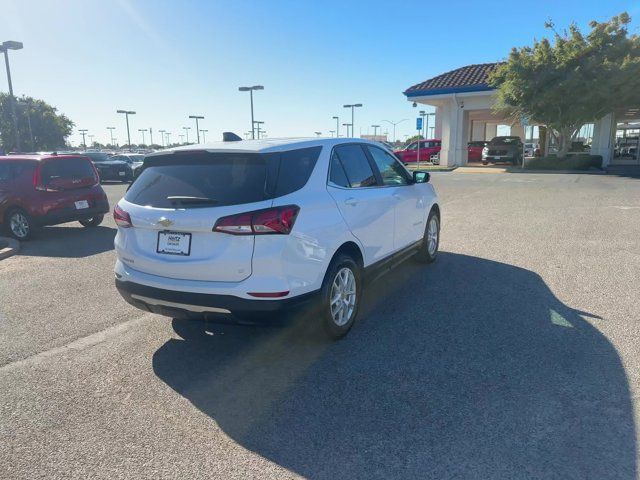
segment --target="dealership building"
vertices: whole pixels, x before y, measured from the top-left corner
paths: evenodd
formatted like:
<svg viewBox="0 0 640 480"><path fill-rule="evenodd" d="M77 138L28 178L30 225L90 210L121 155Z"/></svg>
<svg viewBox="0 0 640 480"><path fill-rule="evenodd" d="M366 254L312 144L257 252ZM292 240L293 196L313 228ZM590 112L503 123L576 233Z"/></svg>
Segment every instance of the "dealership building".
<svg viewBox="0 0 640 480"><path fill-rule="evenodd" d="M434 137L442 140L442 148L440 154L440 165L459 166L467 164L467 143L473 141L489 140L497 135L500 125L507 125L510 129L510 135L517 135L525 142L525 129L534 130L529 126L525 126L496 114L492 109L495 100L496 90L488 84L489 73L499 64L495 63L485 63L466 66L447 72L409 87L404 93L408 101L436 108ZM618 112L612 112L599 119L595 119L589 131L591 146L591 154L602 155L604 166L617 164L632 165L640 165L637 148L640 119L639 109L631 107ZM620 157L616 149L622 138L629 144L636 143L633 156Z"/></svg>

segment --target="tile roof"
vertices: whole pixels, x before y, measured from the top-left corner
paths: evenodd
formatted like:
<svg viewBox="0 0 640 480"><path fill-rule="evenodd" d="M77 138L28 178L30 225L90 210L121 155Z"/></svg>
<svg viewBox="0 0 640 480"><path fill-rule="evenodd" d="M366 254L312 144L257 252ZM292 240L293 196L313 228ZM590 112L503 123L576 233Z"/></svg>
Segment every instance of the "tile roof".
<svg viewBox="0 0 640 480"><path fill-rule="evenodd" d="M424 94L452 93L456 91L479 91L492 89L488 84L488 74L500 63L486 63L465 66L442 74L410 87L403 93L408 96Z"/></svg>

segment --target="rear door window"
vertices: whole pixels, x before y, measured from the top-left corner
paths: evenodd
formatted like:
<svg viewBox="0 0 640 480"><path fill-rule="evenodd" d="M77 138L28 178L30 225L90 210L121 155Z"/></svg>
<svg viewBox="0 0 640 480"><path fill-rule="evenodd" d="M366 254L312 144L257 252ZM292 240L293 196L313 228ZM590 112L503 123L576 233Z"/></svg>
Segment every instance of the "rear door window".
<svg viewBox="0 0 640 480"><path fill-rule="evenodd" d="M90 178L94 177L94 171L92 166L88 160L83 158L60 158L54 159L46 160L42 167L41 173L43 184L48 184L51 180L64 179L77 179Z"/></svg>
<svg viewBox="0 0 640 480"><path fill-rule="evenodd" d="M362 148L359 144L352 144L348 145L343 145L335 147L334 151L337 155L343 167L351 188L356 188L376 186L377 182L374 172Z"/></svg>
<svg viewBox="0 0 640 480"><path fill-rule="evenodd" d="M340 187L349 188L350 185L343 167L335 151L331 155L330 173L329 180L332 184Z"/></svg>
<svg viewBox="0 0 640 480"><path fill-rule="evenodd" d="M279 165L277 181L275 187L275 197L282 196L296 191L302 188L307 182L315 166L322 148L321 146L308 148L298 149L266 155L279 157Z"/></svg>

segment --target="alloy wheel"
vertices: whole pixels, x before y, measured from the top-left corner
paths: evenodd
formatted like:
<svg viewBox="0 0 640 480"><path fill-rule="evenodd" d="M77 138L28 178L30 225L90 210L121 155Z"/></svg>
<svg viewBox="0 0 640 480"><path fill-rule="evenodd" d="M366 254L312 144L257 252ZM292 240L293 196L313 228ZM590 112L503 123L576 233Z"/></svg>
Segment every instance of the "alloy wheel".
<svg viewBox="0 0 640 480"><path fill-rule="evenodd" d="M349 268L344 267L338 271L333 281L330 296L330 308L333 321L337 326L344 326L351 320L356 306L356 280L353 271Z"/></svg>
<svg viewBox="0 0 640 480"><path fill-rule="evenodd" d="M439 224L437 216L433 215L430 220L428 225L427 234L427 249L430 256L433 256L436 252L438 246Z"/></svg>
<svg viewBox="0 0 640 480"><path fill-rule="evenodd" d="M10 227L11 231L16 237L21 239L26 238L29 234L29 223L27 218L24 213L19 212L15 212L10 219Z"/></svg>

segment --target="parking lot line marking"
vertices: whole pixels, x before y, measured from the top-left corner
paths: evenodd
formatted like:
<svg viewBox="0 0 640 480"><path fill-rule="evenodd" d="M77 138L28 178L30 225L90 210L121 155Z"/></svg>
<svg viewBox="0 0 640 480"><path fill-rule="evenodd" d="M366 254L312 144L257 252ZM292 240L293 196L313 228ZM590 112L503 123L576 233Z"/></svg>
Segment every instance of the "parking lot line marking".
<svg viewBox="0 0 640 480"><path fill-rule="evenodd" d="M14 370L26 366L30 366L40 364L45 360L52 357L63 354L82 351L93 346L101 343L112 337L116 336L143 322L150 314L113 326L106 329L75 340L68 344L50 349L0 366L0 372L4 372Z"/></svg>
<svg viewBox="0 0 640 480"><path fill-rule="evenodd" d="M477 167L459 167L453 172L462 173L504 173L507 171L506 168L497 168L493 167L489 168Z"/></svg>

